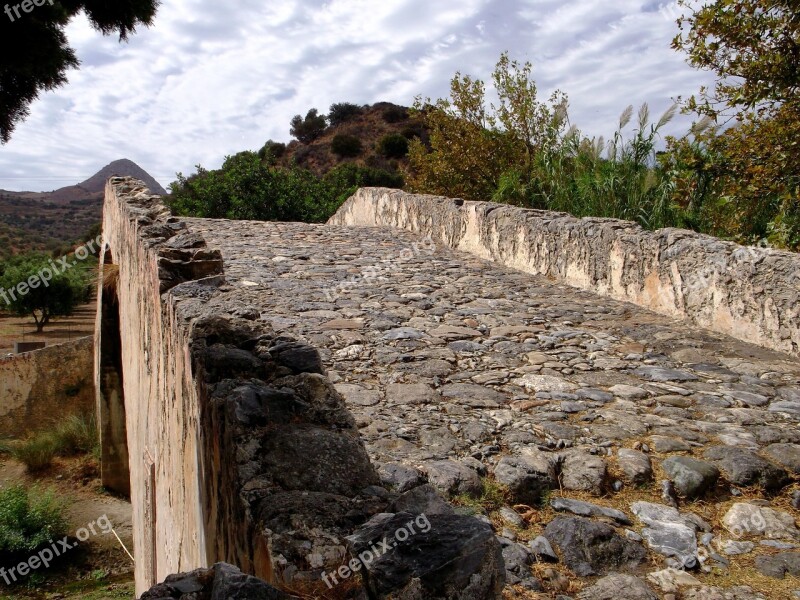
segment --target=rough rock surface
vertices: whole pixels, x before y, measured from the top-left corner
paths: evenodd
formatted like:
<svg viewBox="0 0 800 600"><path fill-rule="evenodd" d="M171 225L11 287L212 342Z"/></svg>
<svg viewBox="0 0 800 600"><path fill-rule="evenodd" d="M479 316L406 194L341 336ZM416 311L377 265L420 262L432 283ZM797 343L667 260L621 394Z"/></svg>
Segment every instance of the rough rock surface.
<svg viewBox="0 0 800 600"><path fill-rule="evenodd" d="M217 563L212 568L196 570L190 573L169 575L164 582L153 587L142 595L139 600L165 600L179 598L190 600L288 600L292 597L284 593L263 581L242 573L237 567L224 563Z"/></svg>
<svg viewBox="0 0 800 600"><path fill-rule="evenodd" d="M581 572L614 573L635 565L640 578L695 556L705 561L693 574L705 585L705 569L726 569L715 557L718 540L730 538L730 527L705 524L695 513L714 523L713 498L679 498L678 519L659 508L648 522L615 495L636 485L635 495L658 503L661 464L673 455L708 461L703 451L714 446L745 449L798 477L768 449L800 444L800 367L795 358L694 327L628 304L562 285L554 274L568 268L567 262L551 263L554 277L527 274L451 248L446 244L394 229L188 219L185 224L224 259L224 280L205 287L185 280L167 293L182 320L223 317L246 322L266 336L259 344L270 356L254 354L255 342L239 339L213 349L207 358L213 386L269 364L278 370L265 400L252 401L250 376L230 387L239 407L230 417L263 425L263 405L276 406L269 418L291 420L295 406L284 397L283 380L298 388L288 396L322 403L314 418L336 411L326 403L341 397L353 420L342 427L332 420L329 433L311 436L316 459L330 449L349 450L356 430L376 473L368 476L361 458L338 468L309 465L289 463L292 454L309 463L304 449L282 450L265 435L249 443L238 467L249 476L248 499L257 500L255 516L287 543L277 547L290 574L310 577L349 558L341 541L376 514L458 515L434 491L434 485L463 497L488 494L471 506L481 520L497 524L498 541L514 570L505 591L512 596L524 580L527 556L518 546L530 548L533 559L558 561L535 573L548 594L578 596L593 587L577 573L564 574L572 564ZM597 505L614 506L635 523L625 530L591 509L585 520L538 510L543 500L582 500L599 491ZM758 543L768 536L785 543L797 541L787 518L761 512L771 532L744 534L756 544L748 560L776 552ZM664 233L658 247L686 269L698 259L681 250L689 243L683 234ZM275 490L295 479L329 488L325 495L307 499L301 490ZM754 511L765 511L794 490L789 486L762 494ZM630 231L600 220L589 238L575 230L581 241ZM481 513L484 505L513 507L523 522ZM505 206L487 214L505 219L501 228L473 234L490 236L515 224ZM632 288L641 282L641 272L630 261L620 267ZM476 486L475 476L508 486L510 494L493 496L492 487ZM404 593L424 597L421 578L413 577ZM560 483L587 480L587 464L592 465L590 484L574 491ZM317 508L295 529L294 508ZM314 522L334 535L329 544L309 526ZM503 573L494 561L481 564L480 573ZM349 487L348 472L353 467L364 488ZM272 470L264 482L258 477L262 459ZM553 549L537 540L549 528ZM733 513L732 526L755 515ZM554 228L574 221L546 218ZM731 247L709 240L716 253ZM229 364L243 371L231 377ZM702 311L700 297L691 301Z"/></svg>
<svg viewBox="0 0 800 600"><path fill-rule="evenodd" d="M650 232L631 222L598 218L579 219L566 214L526 209L483 202L469 202L433 196L414 195L396 190L368 188L359 190L331 219L330 224L395 227L432 237L435 242L572 285L637 304L668 315L678 316L715 330L796 355L800 354L800 308L796 301L800 272L800 258L792 253L744 247L685 230L667 229ZM680 370L666 369L647 365L640 373L655 381L687 381L694 376Z"/></svg>
<svg viewBox="0 0 800 600"><path fill-rule="evenodd" d="M544 536L558 549L566 566L579 576L585 576L606 573L611 570L636 568L646 556L645 550L639 543L621 537L612 526L578 517L558 517L549 523L544 532Z"/></svg>

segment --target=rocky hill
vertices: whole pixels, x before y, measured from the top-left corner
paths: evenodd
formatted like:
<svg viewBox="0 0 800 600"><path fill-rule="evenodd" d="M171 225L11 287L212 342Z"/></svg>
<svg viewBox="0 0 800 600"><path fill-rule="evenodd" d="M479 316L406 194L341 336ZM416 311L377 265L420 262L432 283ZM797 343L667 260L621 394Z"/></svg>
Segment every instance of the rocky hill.
<svg viewBox="0 0 800 600"><path fill-rule="evenodd" d="M412 116L408 108L386 102L380 102L375 104L360 107L360 113L353 115L344 122L328 126L320 136L307 143L292 141L286 148L286 152L279 158L279 164L286 166L293 164L306 168L321 176L343 162L351 162L360 165L394 171L400 170L406 162L405 156L387 156L381 152L380 143L385 136L397 133L410 140L416 136L427 141L427 132L419 119ZM334 140L338 136L350 136L358 139L361 149L355 156L343 156L336 153Z"/></svg>
<svg viewBox="0 0 800 600"><path fill-rule="evenodd" d="M91 228L100 222L105 182L111 175L132 176L145 181L154 193L167 194L162 186L138 165L126 158L108 164L91 177L80 183L48 192L16 192L0 190L0 258L32 250L56 252L81 240Z"/></svg>

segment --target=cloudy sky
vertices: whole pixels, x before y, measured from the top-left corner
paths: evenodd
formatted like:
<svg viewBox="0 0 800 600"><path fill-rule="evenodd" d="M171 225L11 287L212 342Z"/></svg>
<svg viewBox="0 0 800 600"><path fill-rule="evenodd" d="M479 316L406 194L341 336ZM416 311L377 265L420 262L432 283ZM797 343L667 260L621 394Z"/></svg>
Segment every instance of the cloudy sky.
<svg viewBox="0 0 800 600"><path fill-rule="evenodd" d="M178 170L188 175L197 164L216 169L226 154L261 147L268 138L289 142L288 122L293 115L317 106L324 113L332 102L372 103L385 100L409 106L418 94L435 98L447 95L450 77L458 70L487 80L500 54L507 49L513 58L531 61L542 94L559 88L569 94L571 121L587 133L609 135L625 105L647 101L654 113L662 113L676 96L688 96L710 81L710 75L693 70L668 45L677 31L675 5L652 0L334 0L239 0L229 3L216 0L164 0L152 28L139 30L125 45L95 32L81 16L68 27L68 37L83 64L69 75L69 84L33 103L30 119L19 125L10 143L0 147L0 189L46 191L83 180L116 158L130 158L167 186ZM673 133L685 128L691 120L686 116L672 124Z"/></svg>

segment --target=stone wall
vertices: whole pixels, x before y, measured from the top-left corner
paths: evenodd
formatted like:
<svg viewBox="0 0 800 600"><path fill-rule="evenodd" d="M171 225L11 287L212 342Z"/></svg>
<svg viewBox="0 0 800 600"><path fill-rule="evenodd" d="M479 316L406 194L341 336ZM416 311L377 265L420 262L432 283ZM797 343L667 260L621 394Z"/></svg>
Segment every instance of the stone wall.
<svg viewBox="0 0 800 600"><path fill-rule="evenodd" d="M322 574L353 562L350 537L362 526L372 533L400 496L384 489L360 439L355 420L326 374L317 349L274 332L257 308L248 304L225 279L222 255L175 217L138 180L111 177L107 185L103 219L104 242L95 343L95 377L103 454L102 478L117 485L128 478L132 505L137 595L174 573L203 568L222 560L280 587L325 593ZM420 598L457 598L466 586L476 600L499 598L504 578L502 553L490 526L471 517L444 512L430 516L430 535L419 536L413 560L399 556L396 568L369 575L374 598L387 598L399 587L412 586ZM414 518L426 510L428 497L417 501L418 509L391 510L398 519Z"/></svg>
<svg viewBox="0 0 800 600"><path fill-rule="evenodd" d="M88 413L93 410L94 394L92 383L92 337L86 337L73 341L51 346L44 349L0 359L0 435L21 436L29 432L47 428L66 415L76 413Z"/></svg>
<svg viewBox="0 0 800 600"><path fill-rule="evenodd" d="M104 463L103 478L118 482L122 477L105 469L109 446L120 446L119 431L126 432L126 452L128 457L136 565L136 593L141 593L167 574L207 565L203 504L203 489L198 400L190 365L188 329L177 320L170 296L161 294L181 282L220 274L222 266L219 254L205 250L203 242L193 239L179 220L171 218L165 206L137 180L112 178L107 185L103 221L105 255L101 263L101 283L110 261L118 268L115 293L118 313L118 331L103 326L103 315L108 303L108 293L98 303L98 324L96 331L95 375ZM120 357L111 357L114 336L119 336ZM106 323L115 323L106 311ZM116 383L111 380L117 362ZM114 421L123 416L125 424ZM116 460L117 469L125 467Z"/></svg>
<svg viewBox="0 0 800 600"><path fill-rule="evenodd" d="M437 242L528 273L539 274L581 289L632 303L755 344L800 356L800 257L792 253L743 246L681 229L644 230L633 222L596 218L578 218L562 213L523 209L504 205L411 194L396 190L364 187L351 197L329 221L329 225L397 227L431 237Z"/></svg>

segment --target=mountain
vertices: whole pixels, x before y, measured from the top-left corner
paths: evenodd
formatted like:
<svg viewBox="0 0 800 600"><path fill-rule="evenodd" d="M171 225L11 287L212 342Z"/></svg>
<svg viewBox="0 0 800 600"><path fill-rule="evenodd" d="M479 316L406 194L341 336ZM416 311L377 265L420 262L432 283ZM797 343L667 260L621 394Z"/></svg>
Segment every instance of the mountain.
<svg viewBox="0 0 800 600"><path fill-rule="evenodd" d="M145 182L153 194L164 195L168 194L165 189L151 176L134 162L127 159L119 159L107 165L90 178L75 186L86 190L90 192L103 192L108 178L114 176L132 176Z"/></svg>
<svg viewBox="0 0 800 600"><path fill-rule="evenodd" d="M15 192L0 190L0 258L33 250L60 253L82 241L91 228L99 224L102 217L102 206L105 183L108 178L115 175L135 177L144 181L154 194L167 194L162 186L137 164L127 159L121 159L108 164L91 177L80 183L50 192Z"/></svg>

